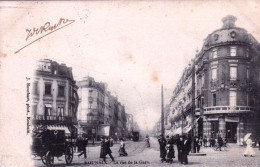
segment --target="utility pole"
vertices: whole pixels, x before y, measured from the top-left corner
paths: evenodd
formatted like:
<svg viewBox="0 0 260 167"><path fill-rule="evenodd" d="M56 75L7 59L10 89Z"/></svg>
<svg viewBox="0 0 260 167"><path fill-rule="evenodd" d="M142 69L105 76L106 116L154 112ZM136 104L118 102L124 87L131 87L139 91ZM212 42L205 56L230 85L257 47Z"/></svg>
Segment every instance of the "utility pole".
<svg viewBox="0 0 260 167"><path fill-rule="evenodd" d="M161 87L161 135L165 136L163 135L165 135L164 130L164 110L163 95L163 84Z"/></svg>
<svg viewBox="0 0 260 167"><path fill-rule="evenodd" d="M196 129L194 120L195 118L195 65L193 65L192 70L192 105L191 109L192 119L192 127L191 142L191 146L193 151L195 152L194 147L195 149L194 144L194 137L196 133Z"/></svg>

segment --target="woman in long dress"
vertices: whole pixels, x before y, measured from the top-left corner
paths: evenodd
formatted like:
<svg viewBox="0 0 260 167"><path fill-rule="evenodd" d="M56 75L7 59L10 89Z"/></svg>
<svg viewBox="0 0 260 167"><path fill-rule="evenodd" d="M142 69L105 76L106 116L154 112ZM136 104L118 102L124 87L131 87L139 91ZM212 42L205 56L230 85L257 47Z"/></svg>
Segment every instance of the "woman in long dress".
<svg viewBox="0 0 260 167"><path fill-rule="evenodd" d="M119 156L127 156L128 155L126 151L125 150L125 144L123 138L121 138L120 141Z"/></svg>
<svg viewBox="0 0 260 167"><path fill-rule="evenodd" d="M246 149L246 150L243 155L246 156L252 156L250 157L255 156L255 153L252 146L254 142L253 143L251 137L249 137L246 141L247 146Z"/></svg>

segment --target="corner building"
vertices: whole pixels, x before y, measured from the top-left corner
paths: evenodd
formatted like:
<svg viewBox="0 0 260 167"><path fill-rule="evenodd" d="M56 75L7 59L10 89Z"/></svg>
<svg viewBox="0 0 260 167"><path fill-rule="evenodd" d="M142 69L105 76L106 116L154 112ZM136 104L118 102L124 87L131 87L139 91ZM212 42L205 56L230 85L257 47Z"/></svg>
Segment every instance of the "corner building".
<svg viewBox="0 0 260 167"><path fill-rule="evenodd" d="M203 134L196 134L205 137L215 137L219 135L226 137L228 142L241 143L245 134L248 133L252 133L256 135L260 132L257 128L257 119L259 119L259 74L259 55L259 44L252 35L248 33L245 29L236 27L235 24L236 18L233 16L228 16L222 19L223 23L223 27L208 35L204 42L202 50L196 55L195 62L196 81L195 96L196 100L195 115L199 115L204 119L198 124L196 132L198 133L203 131Z"/></svg>
<svg viewBox="0 0 260 167"><path fill-rule="evenodd" d="M65 130L65 133L75 138L77 132L74 127L77 123L77 110L79 98L77 92L78 88L72 74L72 68L68 67L64 64L58 64L57 62L47 59L42 59L37 62L37 70L36 68L32 89L33 89L32 96L32 117L31 117L34 128L41 126L47 126L48 129L58 129Z"/></svg>

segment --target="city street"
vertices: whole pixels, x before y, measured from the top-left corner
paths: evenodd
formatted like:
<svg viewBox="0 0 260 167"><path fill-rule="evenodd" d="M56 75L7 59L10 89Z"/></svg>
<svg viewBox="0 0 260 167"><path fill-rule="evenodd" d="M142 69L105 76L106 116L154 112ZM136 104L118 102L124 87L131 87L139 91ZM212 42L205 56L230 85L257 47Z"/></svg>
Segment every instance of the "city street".
<svg viewBox="0 0 260 167"><path fill-rule="evenodd" d="M100 148L99 146L94 146L94 147L90 145L87 149L88 153L87 164L85 165L83 155L80 159L77 157L78 153L74 153L74 158L71 166L79 167L81 166L108 166L106 167L115 166L122 166L127 167L139 165L137 166L183 166L182 164L178 163L176 158L174 160L174 164L160 163L159 152L159 147L158 143L156 139L151 137L150 139L151 143L151 148L145 148L145 143L142 141L136 142L130 141L126 141L126 151L130 154L126 157L119 157L118 152L119 144L115 144L111 149L115 158L115 164L107 155L107 164L103 164L99 158ZM205 156L188 156L189 166L222 166L232 167L245 166L253 166L255 167L260 166L259 156L260 158L260 152L257 147L253 149L256 153L256 157L245 157L241 154L245 151L245 147L238 146L234 144L230 144L231 148L230 151L214 151L213 148L202 148L201 152L208 154ZM65 161L63 156L61 159L63 161L59 161L55 157L55 166L65 166ZM34 160L36 166L40 167L44 167L41 161ZM176 145L175 147L175 158L177 156Z"/></svg>

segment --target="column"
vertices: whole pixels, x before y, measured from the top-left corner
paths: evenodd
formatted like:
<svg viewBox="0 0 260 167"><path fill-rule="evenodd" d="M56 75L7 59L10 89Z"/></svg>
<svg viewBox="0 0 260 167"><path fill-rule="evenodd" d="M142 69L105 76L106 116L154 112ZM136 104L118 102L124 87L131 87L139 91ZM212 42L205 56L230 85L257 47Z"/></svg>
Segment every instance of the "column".
<svg viewBox="0 0 260 167"><path fill-rule="evenodd" d="M223 116L219 117L219 131L222 138L226 137L226 125L225 118L226 117Z"/></svg>
<svg viewBox="0 0 260 167"><path fill-rule="evenodd" d="M240 116L240 119L238 123L237 130L237 143L238 145L242 145L242 143L244 135L244 121Z"/></svg>

